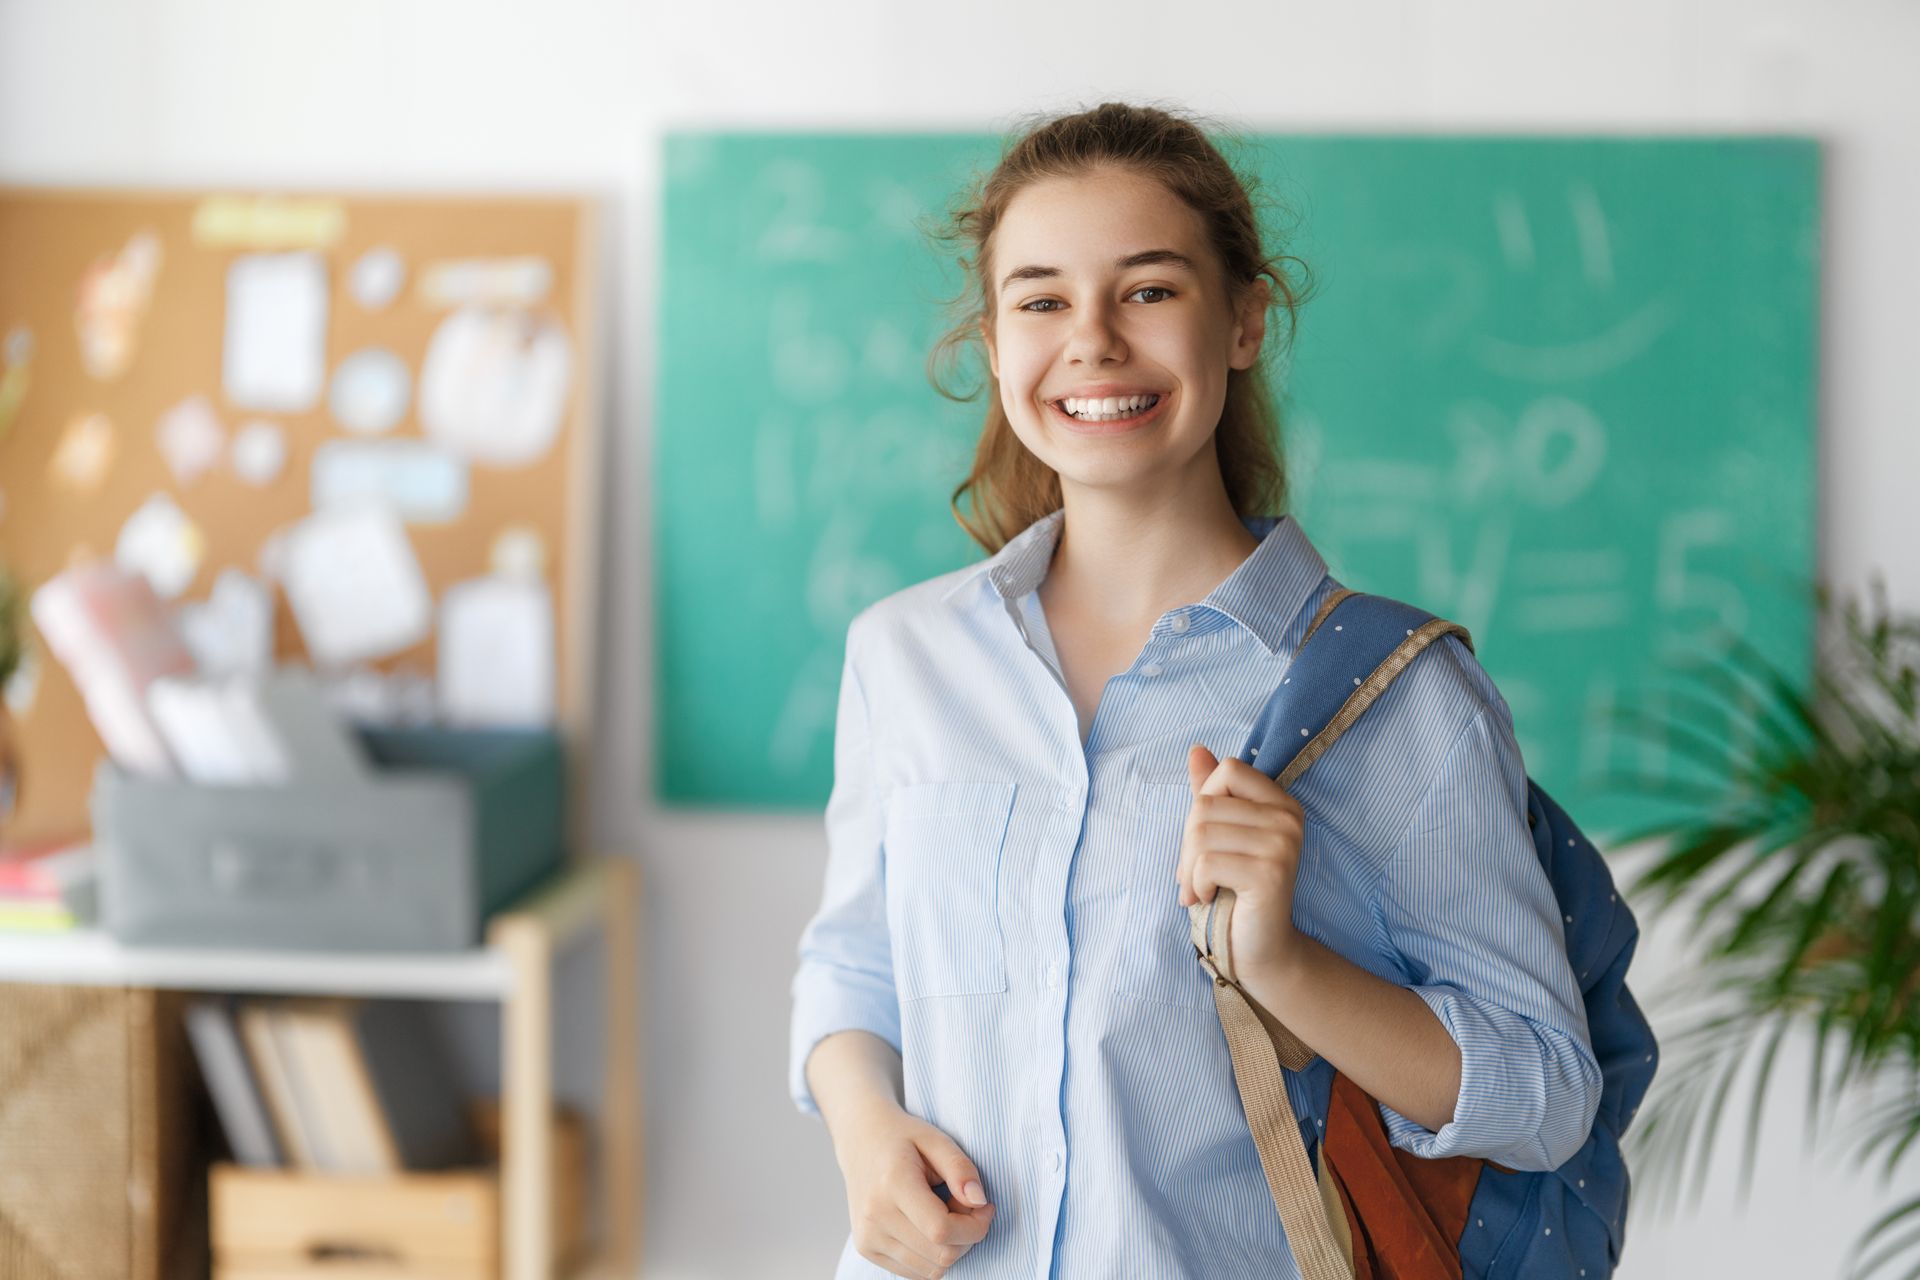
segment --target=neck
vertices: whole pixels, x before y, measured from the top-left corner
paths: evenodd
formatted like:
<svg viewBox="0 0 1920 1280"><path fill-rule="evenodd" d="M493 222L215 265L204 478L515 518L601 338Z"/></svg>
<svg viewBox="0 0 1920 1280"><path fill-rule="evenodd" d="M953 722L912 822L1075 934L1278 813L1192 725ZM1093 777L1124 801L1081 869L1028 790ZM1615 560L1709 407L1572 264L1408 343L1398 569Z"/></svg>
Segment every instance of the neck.
<svg viewBox="0 0 1920 1280"><path fill-rule="evenodd" d="M1058 544L1042 587L1043 600L1066 602L1077 611L1118 629L1150 623L1171 608L1200 601L1243 563L1259 543L1232 508L1216 465L1207 465L1192 481L1148 494L1063 484L1064 516Z"/></svg>

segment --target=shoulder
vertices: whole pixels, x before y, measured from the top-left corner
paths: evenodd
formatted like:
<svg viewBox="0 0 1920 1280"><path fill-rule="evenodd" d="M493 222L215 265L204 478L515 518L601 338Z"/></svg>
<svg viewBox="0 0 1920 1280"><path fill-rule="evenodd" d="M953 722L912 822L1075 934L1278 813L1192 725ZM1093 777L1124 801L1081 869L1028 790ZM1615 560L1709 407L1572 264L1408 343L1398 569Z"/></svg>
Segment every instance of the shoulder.
<svg viewBox="0 0 1920 1280"><path fill-rule="evenodd" d="M967 584L967 579L980 575L983 566L977 563L900 588L861 609L848 624L847 647L850 660L855 661L896 646L936 643L951 637L956 627L963 625L977 602L976 592L989 590L983 580Z"/></svg>
<svg viewBox="0 0 1920 1280"><path fill-rule="evenodd" d="M1391 683L1381 698L1383 705L1370 714L1392 722L1404 742L1426 748L1417 753L1435 768L1461 733L1481 718L1510 738L1513 729L1510 707L1473 649L1457 633L1447 632L1425 645Z"/></svg>

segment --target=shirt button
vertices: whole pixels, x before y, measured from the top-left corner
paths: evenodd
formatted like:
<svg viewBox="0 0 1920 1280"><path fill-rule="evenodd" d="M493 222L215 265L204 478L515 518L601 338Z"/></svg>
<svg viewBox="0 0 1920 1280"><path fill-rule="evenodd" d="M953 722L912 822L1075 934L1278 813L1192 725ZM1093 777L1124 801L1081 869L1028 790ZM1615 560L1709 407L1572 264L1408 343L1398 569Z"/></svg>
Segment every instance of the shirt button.
<svg viewBox="0 0 1920 1280"><path fill-rule="evenodd" d="M1188 617L1184 613L1173 616L1170 625L1172 630L1176 633L1184 633L1188 631L1190 624Z"/></svg>
<svg viewBox="0 0 1920 1280"><path fill-rule="evenodd" d="M1057 987L1060 983L1060 971L1058 965L1049 965L1046 970L1045 975L1048 986L1053 987Z"/></svg>
<svg viewBox="0 0 1920 1280"><path fill-rule="evenodd" d="M1062 790L1056 801L1056 807L1063 811L1069 811L1075 809L1078 805L1080 792L1076 789L1070 788Z"/></svg>
<svg viewBox="0 0 1920 1280"><path fill-rule="evenodd" d="M1056 1150L1050 1154L1049 1160L1051 1169L1056 1172L1060 1170L1063 1161L1062 1154Z"/></svg>
<svg viewBox="0 0 1920 1280"><path fill-rule="evenodd" d="M1147 677L1152 677L1161 674L1162 668L1158 663L1148 663L1140 669L1140 675Z"/></svg>

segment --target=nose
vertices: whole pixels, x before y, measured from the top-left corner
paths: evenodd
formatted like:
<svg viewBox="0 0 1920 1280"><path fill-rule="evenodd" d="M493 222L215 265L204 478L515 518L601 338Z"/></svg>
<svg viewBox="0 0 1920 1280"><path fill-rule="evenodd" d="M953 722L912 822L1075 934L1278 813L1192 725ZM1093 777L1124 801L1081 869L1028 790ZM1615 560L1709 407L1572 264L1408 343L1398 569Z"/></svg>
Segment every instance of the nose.
<svg viewBox="0 0 1920 1280"><path fill-rule="evenodd" d="M1123 361L1126 357L1126 347L1115 323L1111 307L1099 301L1094 301L1077 308L1065 355L1068 362L1097 365L1110 360Z"/></svg>

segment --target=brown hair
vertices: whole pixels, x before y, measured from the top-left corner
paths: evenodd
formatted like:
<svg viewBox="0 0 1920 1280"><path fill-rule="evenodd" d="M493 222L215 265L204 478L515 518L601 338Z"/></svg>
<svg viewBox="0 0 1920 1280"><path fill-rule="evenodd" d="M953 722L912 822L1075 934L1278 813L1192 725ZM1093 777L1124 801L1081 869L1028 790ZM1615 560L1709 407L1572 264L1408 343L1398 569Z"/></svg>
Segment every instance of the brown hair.
<svg viewBox="0 0 1920 1280"><path fill-rule="evenodd" d="M950 400L972 400L984 387L957 394L946 385L943 369L982 345L981 326L993 323L992 256L994 233L1015 195L1035 182L1114 165L1158 180L1199 214L1236 301L1263 275L1273 283L1271 303L1286 317L1281 341L1263 343L1260 359L1247 370L1229 370L1225 402L1213 441L1228 496L1240 516L1284 513L1288 494L1278 411L1270 399L1265 364L1274 350L1290 347L1300 307L1310 290L1303 263L1288 255L1266 253L1250 192L1259 190L1255 181L1238 173L1195 120L1155 107L1107 102L1078 113L1033 121L1010 138L996 167L964 192L932 238L958 247L960 267L969 279L951 303L959 319L936 343L926 366L935 388ZM997 382L983 358L982 381L990 396L971 471L949 499L956 521L990 554L1063 502L1059 477L1018 440L1002 407ZM970 497L973 512L962 512L961 498ZM1298 284L1289 276L1289 264L1301 272Z"/></svg>

